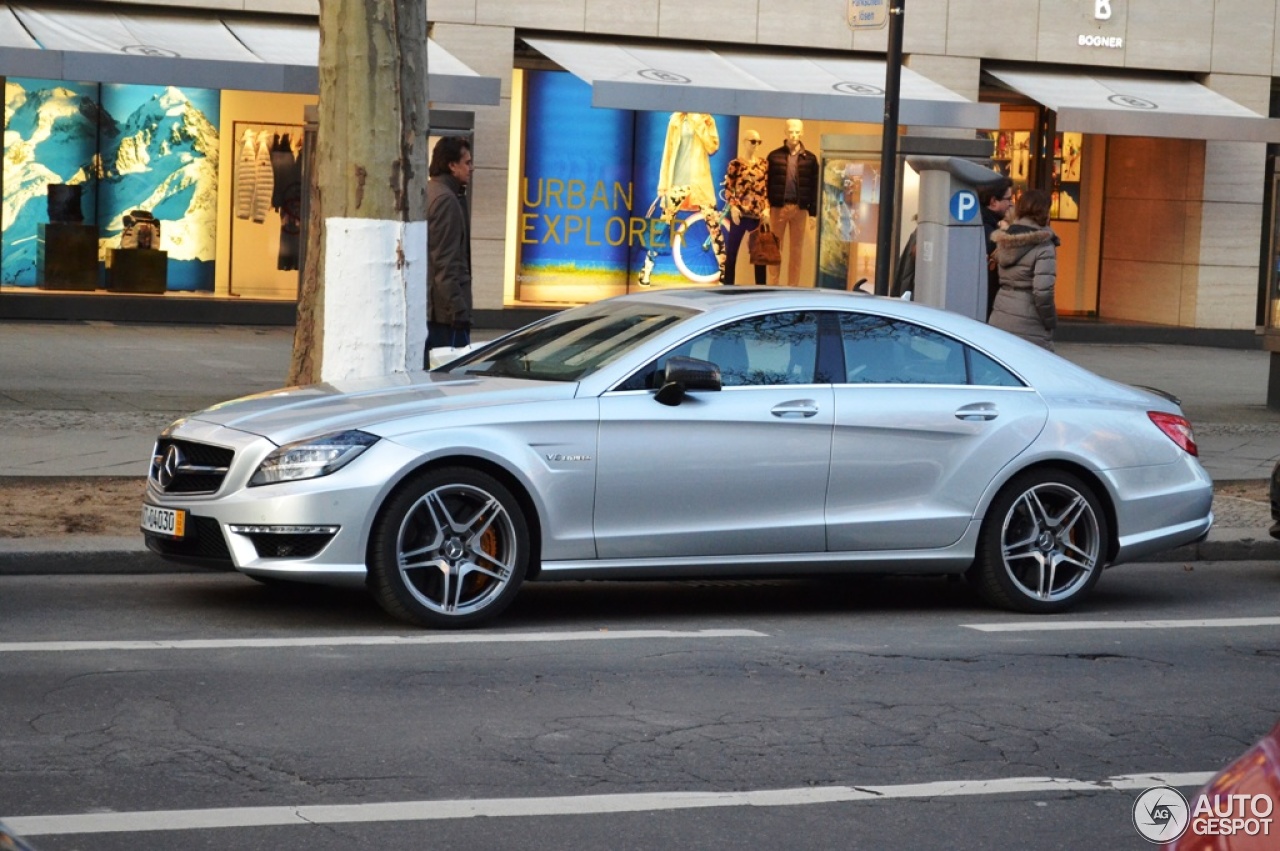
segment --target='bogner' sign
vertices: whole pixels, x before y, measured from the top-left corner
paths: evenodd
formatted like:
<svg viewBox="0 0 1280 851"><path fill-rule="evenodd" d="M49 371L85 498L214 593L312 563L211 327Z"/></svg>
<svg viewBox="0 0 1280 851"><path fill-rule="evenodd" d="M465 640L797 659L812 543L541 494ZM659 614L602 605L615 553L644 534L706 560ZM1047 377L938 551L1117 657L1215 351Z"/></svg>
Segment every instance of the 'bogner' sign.
<svg viewBox="0 0 1280 851"><path fill-rule="evenodd" d="M1095 47L1115 49L1123 48L1123 37L1098 34L1079 34L1077 42L1079 46L1088 47ZM1112 0L1093 0L1093 18L1098 21L1109 21L1112 16Z"/></svg>

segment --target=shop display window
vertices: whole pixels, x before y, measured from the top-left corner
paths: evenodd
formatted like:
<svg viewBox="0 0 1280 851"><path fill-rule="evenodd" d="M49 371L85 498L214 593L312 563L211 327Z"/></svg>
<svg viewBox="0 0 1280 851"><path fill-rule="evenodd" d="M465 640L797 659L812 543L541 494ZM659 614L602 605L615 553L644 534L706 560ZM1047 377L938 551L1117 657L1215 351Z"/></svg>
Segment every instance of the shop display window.
<svg viewBox="0 0 1280 851"><path fill-rule="evenodd" d="M277 286L270 271L293 273L285 290L294 290L301 253L304 127L298 124L234 121L232 125L235 150L231 173L234 212L230 219L230 248L229 293L234 296L262 297L276 295Z"/></svg>
<svg viewBox="0 0 1280 851"><path fill-rule="evenodd" d="M818 286L837 289L852 289L860 280L874 283L879 224L880 194L879 160L824 159L823 168L820 237L818 249Z"/></svg>
<svg viewBox="0 0 1280 851"><path fill-rule="evenodd" d="M1038 167L1051 169L1048 188L1052 195L1051 218L1058 221L1078 221L1080 213L1081 185L1083 170L1084 138L1080 132L1055 133L1052 150L1044 152L1038 164L1034 149L1034 134L1031 130L1003 129L986 133L993 143L992 159L996 170L1013 180L1015 197L1032 184L1035 179L1034 171Z"/></svg>
<svg viewBox="0 0 1280 851"><path fill-rule="evenodd" d="M47 200L50 186L80 186L78 218L86 225L95 226L98 220L97 190L98 126L102 109L100 85L11 77L6 79L5 134L3 173L3 234L0 243L0 283L10 286L35 287L41 278L39 261L39 228L49 223ZM97 231L94 226L92 239L96 243ZM95 279L97 253L94 247Z"/></svg>
<svg viewBox="0 0 1280 851"><path fill-rule="evenodd" d="M303 113L306 96L154 86L81 83L12 77L7 79L3 183L4 225L0 241L0 286L54 290L207 295L290 300L296 297L302 249L303 124L239 119Z"/></svg>
<svg viewBox="0 0 1280 851"><path fill-rule="evenodd" d="M518 194L516 297L522 301L546 303L584 302L640 287L703 284L719 280L720 220L723 211L718 189L735 151L738 122L735 117L694 113L639 112L592 107L590 86L564 72L529 71L525 73L526 121ZM566 128L572 128L572 143L566 141Z"/></svg>
<svg viewBox="0 0 1280 851"><path fill-rule="evenodd" d="M767 202L778 164L773 160L787 150L788 118L678 112L618 110L593 106L590 86L568 72L518 69L513 81L513 115L522 136L512 153L506 299L519 304L554 305L583 303L649 287L674 287L712 284L732 278L738 286L775 279L786 285L846 287L860 277L873 277L879 196L878 164L867 163L865 173L849 171L849 195L841 184L828 205L822 186L822 154L818 142L826 132L855 133L860 125L843 122L796 122L807 161L800 200L771 211ZM782 242L783 266L751 264L751 236L769 215ZM840 244L825 249L829 268L818 273L819 243L825 234Z"/></svg>
<svg viewBox="0 0 1280 851"><path fill-rule="evenodd" d="M50 186L79 185L82 222L96 227L99 259L109 265L112 251L119 250L129 220L137 210L163 221L160 243L145 250L163 251L164 283L169 290L207 291L213 289L219 147L219 98L218 91L151 86L78 83L8 77L6 87L3 242L0 246L0 284L29 287L46 282L41 265L41 226L49 225Z"/></svg>
<svg viewBox="0 0 1280 851"><path fill-rule="evenodd" d="M992 141L992 166L1012 180L1015 200L1029 187L1043 188L1051 193L1050 223L1058 239L1055 297L1059 314L1063 316L1097 316L1100 270L1102 182L1107 152L1105 137L1072 131L1047 133L1054 123L1042 107L1007 105L1001 108L1000 128L981 134Z"/></svg>

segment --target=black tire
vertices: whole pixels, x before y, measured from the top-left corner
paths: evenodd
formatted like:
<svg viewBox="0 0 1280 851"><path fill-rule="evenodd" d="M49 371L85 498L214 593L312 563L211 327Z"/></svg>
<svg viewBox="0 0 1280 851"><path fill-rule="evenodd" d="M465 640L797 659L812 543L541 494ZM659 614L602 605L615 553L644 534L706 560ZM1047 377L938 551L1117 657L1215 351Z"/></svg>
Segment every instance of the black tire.
<svg viewBox="0 0 1280 851"><path fill-rule="evenodd" d="M396 492L382 510L372 531L369 588L380 605L391 615L418 625L436 628L474 627L498 615L514 599L530 563L530 537L523 510L507 488L488 474L461 466L433 470L415 479Z"/></svg>
<svg viewBox="0 0 1280 851"><path fill-rule="evenodd" d="M1096 584L1105 566L1108 537L1107 518L1093 490L1075 475L1058 470L1033 470L1022 473L1009 482L993 501L980 530L975 563L969 575L978 593L991 605L1019 612L1048 613L1061 612L1080 602Z"/></svg>

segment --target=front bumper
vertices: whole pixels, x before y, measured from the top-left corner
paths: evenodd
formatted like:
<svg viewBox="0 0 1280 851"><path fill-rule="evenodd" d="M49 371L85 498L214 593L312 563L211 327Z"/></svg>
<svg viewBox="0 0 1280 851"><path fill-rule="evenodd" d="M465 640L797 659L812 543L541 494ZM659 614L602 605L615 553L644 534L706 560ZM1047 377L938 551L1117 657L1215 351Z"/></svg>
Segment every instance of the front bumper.
<svg viewBox="0 0 1280 851"><path fill-rule="evenodd" d="M369 535L378 510L392 490L420 461L419 454L389 440L380 440L346 466L325 477L248 488L248 479L275 445L264 438L219 426L189 421L181 425L173 437L235 449L234 461L218 490L211 494L164 493L149 479L145 499L151 505L188 511L187 534L179 539L144 533L148 548L167 560L225 569L232 568L251 575L320 583L359 584L365 580Z"/></svg>

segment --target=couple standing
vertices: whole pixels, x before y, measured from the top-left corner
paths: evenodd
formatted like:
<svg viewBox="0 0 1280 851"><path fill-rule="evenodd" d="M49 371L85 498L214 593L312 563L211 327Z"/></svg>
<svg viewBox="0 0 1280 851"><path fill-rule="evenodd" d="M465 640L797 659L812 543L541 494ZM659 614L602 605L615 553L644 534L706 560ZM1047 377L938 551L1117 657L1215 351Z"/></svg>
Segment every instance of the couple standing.
<svg viewBox="0 0 1280 851"><path fill-rule="evenodd" d="M1057 318L1055 302L1056 250L1060 240L1049 227L1052 196L1047 191L1031 189L1023 191L1014 204L1011 183L1007 178L981 194L982 211L987 237L989 280L989 323L1052 351Z"/></svg>

